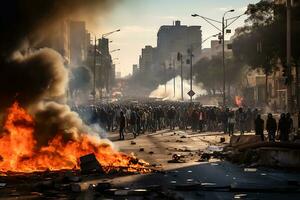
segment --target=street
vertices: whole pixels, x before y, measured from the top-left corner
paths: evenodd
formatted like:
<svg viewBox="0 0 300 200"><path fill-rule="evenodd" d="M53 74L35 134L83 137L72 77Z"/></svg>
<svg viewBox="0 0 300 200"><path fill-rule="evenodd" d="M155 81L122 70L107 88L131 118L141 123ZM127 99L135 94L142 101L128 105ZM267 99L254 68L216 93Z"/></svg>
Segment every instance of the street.
<svg viewBox="0 0 300 200"><path fill-rule="evenodd" d="M293 190L293 181L299 182L300 178L300 171L274 169L259 167L259 168L235 165L227 161L223 161L216 159L212 159L207 162L198 162L199 158L198 153L208 148L213 145L220 146L225 145L219 143L221 137L225 135L218 133L202 133L192 134L189 130L187 133L179 130L171 131L166 130L155 133L142 135L135 139L131 138L130 134L127 135L128 139L124 141L119 141L115 143L121 150L128 153L132 153L150 163L155 165L160 172L148 174L120 177L109 180L114 187L130 189L131 188L145 188L152 185L160 185L166 190L176 194L176 198L189 199L221 199L265 199L275 200L290 199L299 199L299 190ZM185 156L185 163L167 163L175 153ZM230 185L235 185L237 191L229 191ZM146 197L126 197L126 199L142 199ZM94 180L85 185L101 182L103 180ZM123 199L122 195L113 197L119 199ZM192 187L196 184L200 184L203 187ZM112 140L117 138L111 135ZM225 144L229 141L227 136L226 140ZM139 150L143 147L144 151Z"/></svg>
<svg viewBox="0 0 300 200"><path fill-rule="evenodd" d="M215 200L231 199L268 200L300 200L300 0L225 0L219 1L193 0L3 0L0 11L0 200L30 199L123 200L192 200L196 199Z"/></svg>

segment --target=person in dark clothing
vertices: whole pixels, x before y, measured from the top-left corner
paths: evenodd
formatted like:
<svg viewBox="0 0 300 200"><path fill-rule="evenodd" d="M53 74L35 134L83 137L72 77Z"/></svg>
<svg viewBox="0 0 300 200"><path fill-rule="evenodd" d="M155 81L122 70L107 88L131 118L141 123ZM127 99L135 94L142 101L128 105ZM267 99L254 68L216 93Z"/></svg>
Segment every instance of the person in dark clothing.
<svg viewBox="0 0 300 200"><path fill-rule="evenodd" d="M278 128L279 136L280 141L285 141L286 139L287 134L288 136L287 123L286 117L284 113L282 113L279 120L278 124Z"/></svg>
<svg viewBox="0 0 300 200"><path fill-rule="evenodd" d="M197 132L197 128L199 117L199 115L196 109L194 109L192 113L192 117L191 115L192 119L192 130L193 132Z"/></svg>
<svg viewBox="0 0 300 200"><path fill-rule="evenodd" d="M290 113L287 113L286 116L287 132L285 133L288 133L284 136L283 140L284 139L283 141L289 141L289 136L293 129L293 121L290 115Z"/></svg>
<svg viewBox="0 0 300 200"><path fill-rule="evenodd" d="M125 139L124 135L125 125L126 124L125 121L125 117L123 112L121 110L120 115L120 129L119 127L120 140L124 140Z"/></svg>
<svg viewBox="0 0 300 200"><path fill-rule="evenodd" d="M223 126L224 134L227 134L229 131L228 122L229 114L229 110L227 107L226 109L223 113L222 111L222 120Z"/></svg>
<svg viewBox="0 0 300 200"><path fill-rule="evenodd" d="M268 133L268 137L270 142L275 142L275 136L277 128L277 124L275 119L273 117L271 113L269 113L268 116L267 120L266 127Z"/></svg>
<svg viewBox="0 0 300 200"><path fill-rule="evenodd" d="M264 141L264 121L265 120L261 119L261 115L258 114L254 122L255 126L255 135L257 135L261 136L261 140Z"/></svg>
<svg viewBox="0 0 300 200"><path fill-rule="evenodd" d="M137 116L135 110L133 110L131 111L130 122L132 123L130 123L132 127L132 131L135 139L137 135Z"/></svg>

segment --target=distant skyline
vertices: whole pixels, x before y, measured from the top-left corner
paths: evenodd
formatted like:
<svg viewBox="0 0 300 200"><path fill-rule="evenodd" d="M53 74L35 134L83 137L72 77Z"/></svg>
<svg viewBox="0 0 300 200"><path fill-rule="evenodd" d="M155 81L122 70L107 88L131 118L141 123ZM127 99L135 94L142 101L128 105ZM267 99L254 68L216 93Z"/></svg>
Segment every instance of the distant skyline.
<svg viewBox="0 0 300 200"><path fill-rule="evenodd" d="M117 4L107 15L97 18L97 29L89 28L94 32L101 33L109 32L116 29L121 29L121 31L110 36L110 40L112 40L111 49L121 49L121 51L113 53L112 58L120 58L116 63L116 71L120 71L123 77L131 73L132 73L132 65L138 63L142 48L146 45L156 46L157 37L157 33L161 25L172 25L174 20L180 20L183 25L195 25L202 26L203 40L212 35L218 33L218 31L206 22L200 18L191 17L191 14L195 13L218 20L221 20L223 14L226 10L235 9L235 13L229 13L226 17L232 17L245 13L248 4L257 2L260 0L173 0L124 0ZM232 29L232 34L227 34L225 39L229 39L232 35L237 27L243 26L245 17L238 19L230 28ZM203 44L203 48L210 47L210 41Z"/></svg>

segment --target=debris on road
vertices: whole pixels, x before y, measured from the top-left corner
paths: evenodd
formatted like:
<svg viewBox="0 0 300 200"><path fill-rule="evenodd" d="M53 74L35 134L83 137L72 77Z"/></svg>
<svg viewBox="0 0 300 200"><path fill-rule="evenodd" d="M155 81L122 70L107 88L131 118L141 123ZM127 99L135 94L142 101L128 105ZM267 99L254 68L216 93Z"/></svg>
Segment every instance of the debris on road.
<svg viewBox="0 0 300 200"><path fill-rule="evenodd" d="M97 159L96 160L95 154L90 154L80 157L80 167L82 174L87 174L99 172L103 172L103 170L100 164Z"/></svg>

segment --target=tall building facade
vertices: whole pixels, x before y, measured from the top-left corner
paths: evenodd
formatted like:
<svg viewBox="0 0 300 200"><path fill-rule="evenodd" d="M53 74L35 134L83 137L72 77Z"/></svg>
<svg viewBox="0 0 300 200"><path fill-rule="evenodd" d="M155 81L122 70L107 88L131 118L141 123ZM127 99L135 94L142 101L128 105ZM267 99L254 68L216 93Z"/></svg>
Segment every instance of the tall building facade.
<svg viewBox="0 0 300 200"><path fill-rule="evenodd" d="M88 46L89 44L87 40L89 39L88 37L89 35L87 34L85 22L81 21L71 21L69 22L70 46L70 64L71 66L75 66L82 65L83 63L87 58L88 50Z"/></svg>
<svg viewBox="0 0 300 200"><path fill-rule="evenodd" d="M147 71L152 70L155 64L157 48L155 48L151 46L147 45L142 50L141 55L139 61L139 66L141 71Z"/></svg>
<svg viewBox="0 0 300 200"><path fill-rule="evenodd" d="M181 21L175 21L174 25L167 25L161 26L158 32L157 37L157 56L158 54L157 64L161 65L162 64L169 60L172 55L177 55L178 51L183 54L186 54L188 49L193 48L191 49L197 50L201 52L202 46L202 33L201 26L191 26L181 25Z"/></svg>

